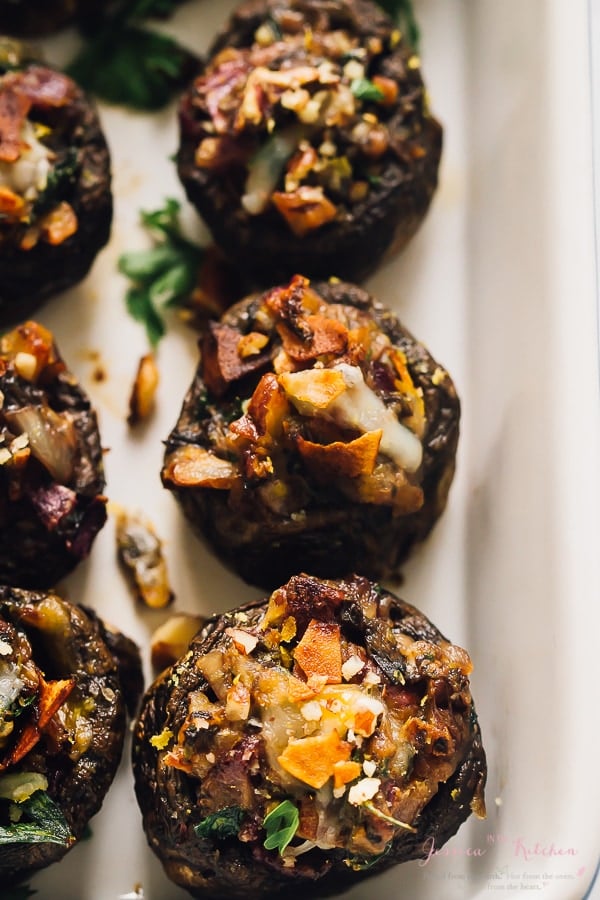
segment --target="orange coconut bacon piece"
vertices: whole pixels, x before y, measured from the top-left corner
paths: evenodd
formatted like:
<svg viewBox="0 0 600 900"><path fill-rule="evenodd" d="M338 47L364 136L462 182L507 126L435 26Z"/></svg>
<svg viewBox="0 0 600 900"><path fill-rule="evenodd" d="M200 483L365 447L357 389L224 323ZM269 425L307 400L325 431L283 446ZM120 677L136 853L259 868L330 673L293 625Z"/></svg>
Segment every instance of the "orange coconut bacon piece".
<svg viewBox="0 0 600 900"><path fill-rule="evenodd" d="M325 195L321 187L301 186L292 192L274 192L271 199L276 208L284 218L290 228L297 237L303 237L312 231L333 220L337 213L337 208Z"/></svg>
<svg viewBox="0 0 600 900"><path fill-rule="evenodd" d="M300 667L308 679L312 676L322 676L326 679L326 683L337 684L342 683L342 667L341 634L339 625L320 621L313 619L309 624L302 638L294 651L294 660Z"/></svg>
<svg viewBox="0 0 600 900"><path fill-rule="evenodd" d="M334 729L329 734L290 740L282 754L278 758L279 765L292 775L315 789L321 789L335 772L336 764L349 761L353 745L340 739L338 732Z"/></svg>
<svg viewBox="0 0 600 900"><path fill-rule="evenodd" d="M18 740L6 758L0 762L0 772L17 763L27 755L38 742L44 729L69 696L76 683L74 678L51 681L46 681L40 673L39 680L40 691L39 696L39 707L37 713L37 720L27 724L21 733Z"/></svg>

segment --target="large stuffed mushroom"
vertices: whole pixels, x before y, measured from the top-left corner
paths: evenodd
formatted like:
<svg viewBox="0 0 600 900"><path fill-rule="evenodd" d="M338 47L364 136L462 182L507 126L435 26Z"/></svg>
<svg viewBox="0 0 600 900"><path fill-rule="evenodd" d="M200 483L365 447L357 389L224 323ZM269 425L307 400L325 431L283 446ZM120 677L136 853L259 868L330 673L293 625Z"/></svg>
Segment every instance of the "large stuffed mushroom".
<svg viewBox="0 0 600 900"><path fill-rule="evenodd" d="M84 835L89 820L100 808L120 762L126 729L126 707L133 707L141 685L141 666L137 647L121 634L108 630L96 616L52 593L36 593L3 586L0 591L0 881L5 887L58 860Z"/></svg>
<svg viewBox="0 0 600 900"><path fill-rule="evenodd" d="M298 275L287 286L251 296L232 307L218 323L211 323L203 340L200 365L167 444L162 474L163 484L175 493L188 517L221 559L250 583L272 589L300 570L327 577L338 577L354 570L378 579L394 575L416 541L422 541L444 510L454 471L459 429L459 401L450 376L396 318L361 288L335 281L313 285Z"/></svg>
<svg viewBox="0 0 600 900"><path fill-rule="evenodd" d="M109 239L112 217L111 168L109 151L94 104L71 78L47 66L30 60L17 44L9 42L0 46L0 324L22 320L46 299L80 282L88 273L98 253Z"/></svg>
<svg viewBox="0 0 600 900"><path fill-rule="evenodd" d="M133 753L137 795L149 843L171 878L197 898L319 897L344 890L359 880L404 861L426 857L432 845L439 849L471 814L484 815L485 755L469 686L470 660L466 651L446 640L424 615L378 585L358 576L335 582L300 574L265 599L213 618L192 641L186 654L159 677L146 694L135 733Z"/></svg>
<svg viewBox="0 0 600 900"><path fill-rule="evenodd" d="M334 275L358 282L375 267L389 247L400 249L416 233L436 189L442 130L429 111L418 59L387 15L372 0L250 0L237 8L223 32L216 38L204 68L182 100L180 111L181 142L177 160L179 175L189 197L225 253L254 281L263 286L287 279L297 271L322 279Z"/></svg>
<svg viewBox="0 0 600 900"><path fill-rule="evenodd" d="M96 535L106 521L106 498L102 492L105 484L101 445L96 415L86 395L64 363L49 331L37 323L29 321L0 338L0 582L27 587L51 587L88 555Z"/></svg>

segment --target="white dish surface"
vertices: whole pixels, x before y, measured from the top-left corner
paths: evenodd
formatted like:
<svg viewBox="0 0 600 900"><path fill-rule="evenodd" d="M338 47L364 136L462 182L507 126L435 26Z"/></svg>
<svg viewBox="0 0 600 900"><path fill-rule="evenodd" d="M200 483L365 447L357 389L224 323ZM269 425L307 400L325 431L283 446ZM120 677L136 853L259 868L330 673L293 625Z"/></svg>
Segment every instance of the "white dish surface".
<svg viewBox="0 0 600 900"><path fill-rule="evenodd" d="M423 847L424 856L348 893L351 898L450 900L529 891L560 900L581 900L590 886L597 860L600 829L600 785L587 774L597 770L597 696L585 697L595 671L599 587L599 419L586 2L582 0L456 0L422 0L415 4L423 35L423 68L435 111L446 129L440 188L424 225L405 253L386 264L367 284L451 372L461 394L463 413L457 475L443 519L406 567L401 596L422 609L450 639L468 648L474 662L473 689L488 757L487 820L468 822L444 848ZM162 444L174 423L197 362L196 334L172 317L157 356L161 379L156 414L146 426L132 433L126 422L129 393L138 361L148 348L142 328L125 311L126 282L115 270L119 253L147 246L138 211L158 208L169 195L184 200L170 157L177 146L175 106L153 116L100 106L112 154L116 205L112 238L84 284L47 304L36 317L53 330L63 355L89 393L99 413L110 500L149 516L163 540L176 604L167 611L146 611L134 602L116 564L113 520L101 532L90 558L62 585L69 599L90 605L140 643L150 682L149 639L153 629L174 611L219 612L260 595L225 570L191 533L172 497L160 487ZM136 895L151 900L182 900L188 895L167 880L145 840L133 791L128 743L118 776L92 826L92 838L28 882L43 900L109 900ZM203 52L234 4L193 1L182 7L166 28L184 42ZM60 64L71 54L75 37L69 32L43 43L48 61ZM185 224L200 235L193 212L186 206Z"/></svg>

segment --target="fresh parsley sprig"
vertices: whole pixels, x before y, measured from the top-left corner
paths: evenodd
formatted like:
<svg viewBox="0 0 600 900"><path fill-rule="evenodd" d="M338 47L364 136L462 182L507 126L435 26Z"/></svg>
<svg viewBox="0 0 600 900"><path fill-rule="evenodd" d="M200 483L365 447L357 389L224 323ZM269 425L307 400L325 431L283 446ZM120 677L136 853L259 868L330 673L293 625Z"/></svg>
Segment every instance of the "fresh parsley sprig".
<svg viewBox="0 0 600 900"><path fill-rule="evenodd" d="M45 791L36 791L32 796L18 805L22 815L20 820L8 826L0 826L0 845L19 843L53 843L68 847L76 841L60 808Z"/></svg>
<svg viewBox="0 0 600 900"><path fill-rule="evenodd" d="M149 231L154 243L151 249L124 253L119 257L118 270L133 282L126 295L127 309L134 318L144 324L151 346L155 348L165 333L164 308L184 305L197 284L199 270L203 260L203 249L185 238L182 233L179 219L180 205L176 199L168 198L163 207L150 212L141 211L141 224Z"/></svg>
<svg viewBox="0 0 600 900"><path fill-rule="evenodd" d="M267 835L263 845L267 850L278 849L281 856L296 833L299 826L299 812L296 806L289 800L284 800L268 813L264 820L263 825Z"/></svg>
<svg viewBox="0 0 600 900"><path fill-rule="evenodd" d="M186 83L198 65L197 57L170 37L141 25L147 18L167 18L182 0L123 0L108 11L104 11L88 31L86 43L67 68L67 72L83 87L106 101L148 111L160 109L170 100L174 92Z"/></svg>
<svg viewBox="0 0 600 900"><path fill-rule="evenodd" d="M231 806L210 815L194 826L194 830L197 836L201 837L210 838L214 840L224 840L228 838L237 837L243 819L245 815L244 810L238 806Z"/></svg>

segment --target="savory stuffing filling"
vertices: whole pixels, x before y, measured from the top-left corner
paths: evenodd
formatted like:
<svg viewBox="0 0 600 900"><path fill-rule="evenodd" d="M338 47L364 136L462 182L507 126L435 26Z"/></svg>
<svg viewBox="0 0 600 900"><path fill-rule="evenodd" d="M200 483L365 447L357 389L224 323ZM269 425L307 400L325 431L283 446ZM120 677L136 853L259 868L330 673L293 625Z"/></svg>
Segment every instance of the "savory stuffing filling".
<svg viewBox="0 0 600 900"><path fill-rule="evenodd" d="M73 183L78 168L76 153L61 146L60 130L50 124L56 112L73 101L75 85L67 76L45 68L33 66L24 71L10 70L0 76L0 243L9 241L23 250L30 250L40 241L53 245L60 245L78 230L78 219L72 205L64 199L65 189Z"/></svg>
<svg viewBox="0 0 600 900"><path fill-rule="evenodd" d="M423 505L423 493L419 482L426 420L422 387L414 384L404 352L393 344L368 311L344 304L329 304L299 275L288 286L272 290L253 314L245 332L226 324L213 324L202 350L202 376L207 389L204 406L211 424L206 430L206 446L186 442L172 451L165 460L163 481L174 488L208 488L230 492L230 504L241 503L250 491L260 507L276 515L293 516L315 501L315 493L334 491L353 502L390 506L397 515L415 512ZM237 402L228 400L244 380L253 376L258 381L249 399L241 401L242 415L232 413Z"/></svg>
<svg viewBox="0 0 600 900"><path fill-rule="evenodd" d="M95 707L93 698L80 696L75 677L47 679L34 660L32 647L24 631L0 617L0 773L9 772L13 774L27 767L27 758L41 741L47 754L65 753L74 762L89 749L93 737L92 725L89 717ZM21 625L29 623L38 631L53 634L69 627L68 616L58 600L50 595L35 607L24 607L20 613ZM0 774L0 787L4 777Z"/></svg>
<svg viewBox="0 0 600 900"><path fill-rule="evenodd" d="M472 705L468 677L472 665L465 650L441 640L412 639L392 618L380 619L382 600L377 588L362 579L340 585L299 575L273 594L264 613L252 622L244 612L237 613L214 649L192 658L194 670L201 675L205 687L186 693L187 714L149 738L161 757L161 766L179 770L195 782L197 809L191 813L197 835L218 842L231 837L245 843L259 841L268 850L278 850L281 865L293 868L298 857L315 849L342 851L346 864L360 868L368 859L385 854L402 831L414 831L419 814L454 772L469 740ZM344 606L352 606L353 623L362 617L366 627L360 640L358 628L344 628ZM175 689L186 668L186 657L169 675ZM386 653L387 663L382 669L377 652Z"/></svg>
<svg viewBox="0 0 600 900"><path fill-rule="evenodd" d="M242 208L252 217L274 208L294 234L301 237L334 220L346 217L380 185L388 160L420 159L426 152L417 129L408 128L412 116L425 110L421 82L409 83L411 74L419 69L420 61L415 55L402 62L399 54L390 74L381 74L382 62L400 43L400 33L391 29L382 35L360 36L336 22L337 7L323 5L308 18L300 11L282 7L275 7L256 30L250 47L227 47L216 54L196 83L192 103L201 128L194 164L219 175L229 172L241 194Z"/></svg>
<svg viewBox="0 0 600 900"><path fill-rule="evenodd" d="M77 437L73 419L69 411L55 411L48 403L44 387L65 370L65 364L57 357L52 334L38 323L29 321L0 338L0 482L8 499L15 502L24 494L41 487L41 482L54 482L53 495L45 504L40 494L38 499L48 514L61 518L73 509L77 499L76 493L67 486L72 480L77 460ZM25 389L19 387L19 382L24 383ZM7 393L1 390L3 384Z"/></svg>

